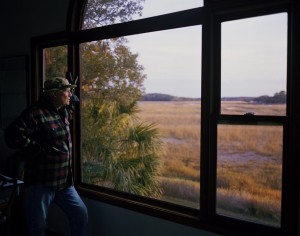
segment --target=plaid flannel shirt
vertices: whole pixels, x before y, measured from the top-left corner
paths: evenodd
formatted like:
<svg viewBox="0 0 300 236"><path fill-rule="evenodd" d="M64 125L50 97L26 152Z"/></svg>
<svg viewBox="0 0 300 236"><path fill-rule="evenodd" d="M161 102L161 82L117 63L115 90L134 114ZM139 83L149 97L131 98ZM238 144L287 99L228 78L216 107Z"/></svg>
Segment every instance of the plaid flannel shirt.
<svg viewBox="0 0 300 236"><path fill-rule="evenodd" d="M24 175L24 179L25 185L36 185L52 187L60 189L72 184L71 157L72 144L69 126L71 117L69 110L65 107L59 110L56 109L47 95L44 93L37 103L24 111L5 131L5 138L9 147L21 150L25 162Z"/></svg>

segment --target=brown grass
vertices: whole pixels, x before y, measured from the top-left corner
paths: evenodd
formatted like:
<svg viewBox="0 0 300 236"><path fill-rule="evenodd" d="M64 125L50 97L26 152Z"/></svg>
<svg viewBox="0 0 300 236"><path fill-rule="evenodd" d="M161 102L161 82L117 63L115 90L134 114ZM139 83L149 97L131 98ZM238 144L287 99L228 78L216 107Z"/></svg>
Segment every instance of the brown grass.
<svg viewBox="0 0 300 236"><path fill-rule="evenodd" d="M283 131L281 126L258 126L218 125L217 192L217 209L218 213L241 218L247 218L261 222L278 226L280 222L281 194L281 185L282 139ZM165 150L160 157L161 167L161 183L164 190L164 199L194 208L199 208L200 176L200 118L200 102L139 102L140 111L139 116L141 120L157 124L161 132ZM248 112L253 112L257 115L285 115L285 105L258 105L241 102L223 102L222 107L222 114L244 114Z"/></svg>
<svg viewBox="0 0 300 236"><path fill-rule="evenodd" d="M223 151L228 150L234 150L234 152L243 152L254 151L258 154L269 156L281 156L282 150L282 135L283 131L281 126L259 126L261 125L253 126L229 125L220 125L218 128L218 148Z"/></svg>
<svg viewBox="0 0 300 236"><path fill-rule="evenodd" d="M256 115L269 115L284 116L286 112L286 105L284 104L275 104L269 105L271 104L260 104L250 103L242 101L222 101L221 106L221 113L223 114L242 115L246 113L253 113Z"/></svg>
<svg viewBox="0 0 300 236"><path fill-rule="evenodd" d="M181 178L169 178L161 177L160 179L162 187L163 187L164 191L164 195L166 195L175 198L181 198L181 199L199 203L200 197L200 187L198 183L194 181L179 179Z"/></svg>

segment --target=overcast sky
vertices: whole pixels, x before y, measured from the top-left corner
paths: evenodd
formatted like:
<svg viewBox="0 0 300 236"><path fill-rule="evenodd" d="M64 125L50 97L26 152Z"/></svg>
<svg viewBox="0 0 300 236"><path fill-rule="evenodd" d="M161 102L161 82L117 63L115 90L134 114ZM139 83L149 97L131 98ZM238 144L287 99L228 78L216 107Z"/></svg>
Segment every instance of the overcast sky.
<svg viewBox="0 0 300 236"><path fill-rule="evenodd" d="M222 23L222 70L221 97L236 96L256 96L267 95L272 96L276 92L286 89L287 28L287 15L284 13L267 16L251 18L247 19ZM138 60L140 64L144 66L147 77L145 83L146 93L164 93L176 96L193 97L201 97L201 48L202 26L194 26L185 28L143 34L126 37L129 41L129 45L132 51L139 54ZM195 0L146 0L144 8L144 13L143 17L147 17L201 6L203 1Z"/></svg>

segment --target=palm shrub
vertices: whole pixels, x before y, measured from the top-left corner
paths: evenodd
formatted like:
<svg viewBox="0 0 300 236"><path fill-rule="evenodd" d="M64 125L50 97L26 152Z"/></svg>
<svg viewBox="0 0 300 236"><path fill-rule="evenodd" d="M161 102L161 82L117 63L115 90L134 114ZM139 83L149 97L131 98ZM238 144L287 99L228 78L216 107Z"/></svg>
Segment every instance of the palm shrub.
<svg viewBox="0 0 300 236"><path fill-rule="evenodd" d="M138 111L137 106L137 100L130 103L123 103L94 98L82 101L82 148L83 170L83 181L90 183L112 188L116 190L122 191L143 196L160 198L162 191L158 179L159 164L158 157L161 147L161 143L158 130L154 124L147 124L140 121L136 116Z"/></svg>

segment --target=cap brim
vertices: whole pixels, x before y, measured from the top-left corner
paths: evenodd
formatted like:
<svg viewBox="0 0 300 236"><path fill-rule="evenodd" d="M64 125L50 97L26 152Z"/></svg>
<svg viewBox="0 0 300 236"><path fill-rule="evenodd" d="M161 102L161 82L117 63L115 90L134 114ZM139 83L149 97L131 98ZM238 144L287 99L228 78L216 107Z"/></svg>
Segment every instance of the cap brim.
<svg viewBox="0 0 300 236"><path fill-rule="evenodd" d="M76 88L77 86L78 85L74 85L70 84L71 85L67 85L60 87L47 89L43 88L44 91L59 90L67 88Z"/></svg>

